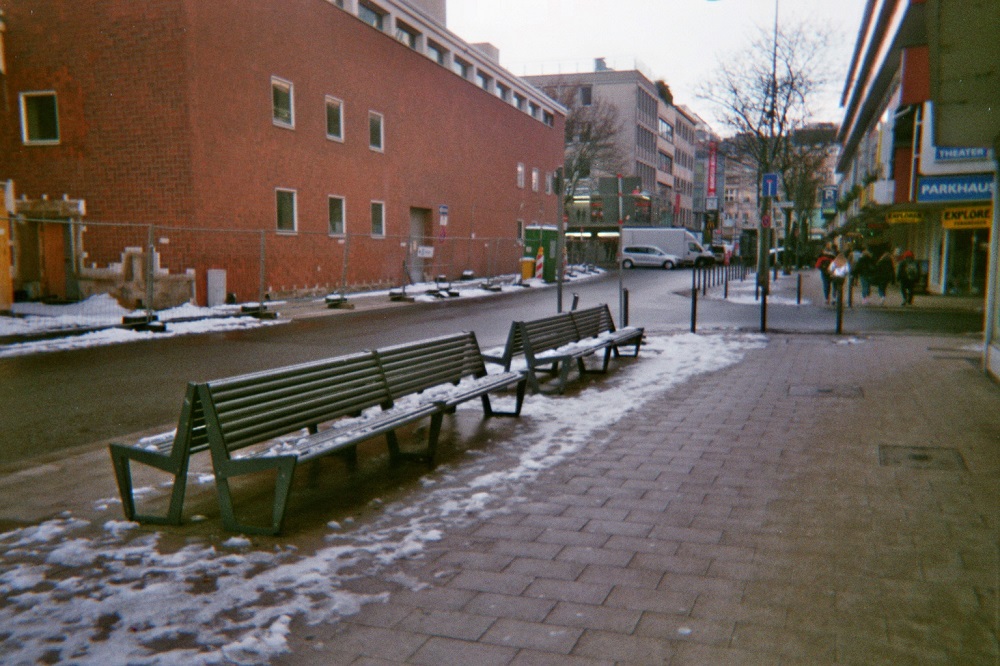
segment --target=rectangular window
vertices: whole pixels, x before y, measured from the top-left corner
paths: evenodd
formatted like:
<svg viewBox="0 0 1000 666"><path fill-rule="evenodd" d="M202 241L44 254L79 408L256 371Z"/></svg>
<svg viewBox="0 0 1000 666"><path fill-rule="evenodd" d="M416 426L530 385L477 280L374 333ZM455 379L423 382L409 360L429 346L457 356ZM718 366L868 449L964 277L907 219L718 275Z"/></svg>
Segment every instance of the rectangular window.
<svg viewBox="0 0 1000 666"><path fill-rule="evenodd" d="M373 5L366 3L359 2L358 7L358 16L362 21L379 30L383 30L385 13Z"/></svg>
<svg viewBox="0 0 1000 666"><path fill-rule="evenodd" d="M468 79L471 71L471 67L470 63L464 61L458 57L454 57L452 67L453 71L464 79Z"/></svg>
<svg viewBox="0 0 1000 666"><path fill-rule="evenodd" d="M554 126L555 117L554 114L548 111L543 111L543 122L550 127Z"/></svg>
<svg viewBox="0 0 1000 666"><path fill-rule="evenodd" d="M592 105L592 86L581 86L579 90L580 98L580 102L581 106L588 106Z"/></svg>
<svg viewBox="0 0 1000 666"><path fill-rule="evenodd" d="M429 41L427 43L427 53L432 59L440 65L444 66L446 62L446 49L435 42Z"/></svg>
<svg viewBox="0 0 1000 666"><path fill-rule="evenodd" d="M507 86L503 84L498 82L495 91L497 96L501 99L505 101L510 101L511 89Z"/></svg>
<svg viewBox="0 0 1000 666"><path fill-rule="evenodd" d="M397 20L396 23L396 38L403 43L412 49L416 50L418 45L418 41L420 33L415 29Z"/></svg>
<svg viewBox="0 0 1000 666"><path fill-rule="evenodd" d="M674 129L672 125L661 117L658 121L658 127L659 135L664 139L673 143L673 137Z"/></svg>
<svg viewBox="0 0 1000 666"><path fill-rule="evenodd" d="M489 92L492 78L487 74L481 71L477 71L476 78L478 85L483 89Z"/></svg>
<svg viewBox="0 0 1000 666"><path fill-rule="evenodd" d="M373 201L371 204L371 230L372 236L385 236L385 216L384 203L382 202Z"/></svg>
<svg viewBox="0 0 1000 666"><path fill-rule="evenodd" d="M540 185L540 172L538 168L533 168L531 175L531 188L533 192L538 192Z"/></svg>
<svg viewBox="0 0 1000 666"><path fill-rule="evenodd" d="M344 137L343 130L343 103L341 100L328 96L326 98L326 135L328 139L342 141Z"/></svg>
<svg viewBox="0 0 1000 666"><path fill-rule="evenodd" d="M554 175L546 171L545 176L545 193L550 196L553 193Z"/></svg>
<svg viewBox="0 0 1000 666"><path fill-rule="evenodd" d="M343 235L345 232L345 201L342 197L330 196L328 199L329 225L329 235Z"/></svg>
<svg viewBox="0 0 1000 666"><path fill-rule="evenodd" d="M534 102L530 102L528 106L528 111L531 116L535 118L538 118L540 110L540 107Z"/></svg>
<svg viewBox="0 0 1000 666"><path fill-rule="evenodd" d="M514 105L519 109L523 111L525 108L527 100L522 94L515 92L514 95Z"/></svg>
<svg viewBox="0 0 1000 666"><path fill-rule="evenodd" d="M31 92L21 94L20 98L22 134L22 143L47 145L58 144L60 140L57 97L55 92Z"/></svg>
<svg viewBox="0 0 1000 666"><path fill-rule="evenodd" d="M369 140L371 149L381 152L384 150L384 129L383 116L375 112L369 112Z"/></svg>
<svg viewBox="0 0 1000 666"><path fill-rule="evenodd" d="M520 219L516 221L517 225L517 239L523 241L525 236L524 235L524 221Z"/></svg>
<svg viewBox="0 0 1000 666"><path fill-rule="evenodd" d="M659 170L668 173L673 174L673 159L667 154L659 151L659 159L658 166Z"/></svg>
<svg viewBox="0 0 1000 666"><path fill-rule="evenodd" d="M523 163L517 163L517 187L523 189L525 186L526 175L525 166Z"/></svg>
<svg viewBox="0 0 1000 666"><path fill-rule="evenodd" d="M273 121L275 125L292 128L294 125L294 111L293 88L292 83L272 76L271 83L272 91Z"/></svg>
<svg viewBox="0 0 1000 666"><path fill-rule="evenodd" d="M276 189L276 211L277 231L294 233L297 229L296 192L292 190Z"/></svg>

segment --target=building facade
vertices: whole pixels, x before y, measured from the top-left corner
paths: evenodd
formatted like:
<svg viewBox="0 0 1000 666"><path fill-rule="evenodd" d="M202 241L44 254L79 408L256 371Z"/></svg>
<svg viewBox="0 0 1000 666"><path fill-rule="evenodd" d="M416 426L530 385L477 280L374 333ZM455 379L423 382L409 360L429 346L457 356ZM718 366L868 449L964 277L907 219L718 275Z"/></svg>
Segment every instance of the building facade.
<svg viewBox="0 0 1000 666"><path fill-rule="evenodd" d="M266 0L259 2L181 0L62 2L51 0L0 0L5 19L1 82L10 104L0 119L0 179L8 182L16 293L21 297L85 297L109 271L127 282L131 259L147 273L185 276L195 301L204 303L211 292L210 271L225 271L225 289L241 300L349 285L392 285L446 271L517 271L517 240L525 225L556 222L559 207L550 179L562 161L564 108L498 65L495 48L467 44L445 28L444 0Z"/></svg>
<svg viewBox="0 0 1000 666"><path fill-rule="evenodd" d="M931 294L983 295L986 291L995 164L993 150L988 146L939 146L935 139L935 101L931 87L930 51L940 18L933 15L928 7L941 5L923 0L870 0L866 7L842 99L846 111L838 138L842 148L836 168L843 176L840 196L847 209L840 221L842 230L896 251L912 250L921 264ZM1000 33L995 3L982 3L991 8L976 19L991 25L993 44Z"/></svg>

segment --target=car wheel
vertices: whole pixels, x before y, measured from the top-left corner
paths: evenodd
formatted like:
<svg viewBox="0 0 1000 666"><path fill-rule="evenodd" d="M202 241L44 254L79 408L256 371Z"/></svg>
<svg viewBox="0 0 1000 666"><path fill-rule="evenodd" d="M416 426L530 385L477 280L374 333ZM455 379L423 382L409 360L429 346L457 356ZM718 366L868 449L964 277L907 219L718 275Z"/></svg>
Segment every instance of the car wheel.
<svg viewBox="0 0 1000 666"><path fill-rule="evenodd" d="M674 264L673 262L668 260L663 263L663 269L668 270L673 270L674 268Z"/></svg>
<svg viewBox="0 0 1000 666"><path fill-rule="evenodd" d="M631 260L627 259L622 262L622 264L623 268L628 269L629 269L633 268L634 264Z"/></svg>

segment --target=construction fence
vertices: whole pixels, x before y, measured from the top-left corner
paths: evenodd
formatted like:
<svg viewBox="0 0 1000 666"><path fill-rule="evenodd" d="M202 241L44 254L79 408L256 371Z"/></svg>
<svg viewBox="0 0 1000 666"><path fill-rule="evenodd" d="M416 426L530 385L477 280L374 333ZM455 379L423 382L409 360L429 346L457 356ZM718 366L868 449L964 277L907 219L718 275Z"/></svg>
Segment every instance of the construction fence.
<svg viewBox="0 0 1000 666"><path fill-rule="evenodd" d="M151 311L191 303L210 306L396 288L427 281L470 279L500 280L521 278L525 243L517 238L385 236L215 229L92 221L14 217L10 219L14 300L80 301L99 294L111 294L121 307ZM613 266L616 245L569 239L565 254L569 262ZM547 247L545 261L555 261L554 252Z"/></svg>

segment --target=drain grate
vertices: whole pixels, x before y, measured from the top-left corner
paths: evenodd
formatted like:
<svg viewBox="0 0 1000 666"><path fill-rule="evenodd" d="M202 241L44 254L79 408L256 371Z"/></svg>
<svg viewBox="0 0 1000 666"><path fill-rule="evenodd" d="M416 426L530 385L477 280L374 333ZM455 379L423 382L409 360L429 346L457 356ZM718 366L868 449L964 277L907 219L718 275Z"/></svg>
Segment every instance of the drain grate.
<svg viewBox="0 0 1000 666"><path fill-rule="evenodd" d="M811 396L824 397L839 397L854 398L863 397L863 392L860 386L840 385L829 385L825 386L805 385L791 385L788 390L789 396L807 397Z"/></svg>
<svg viewBox="0 0 1000 666"><path fill-rule="evenodd" d="M879 461L882 466L904 467L918 469L957 471L963 471L967 469L964 459L957 449L937 447L879 445Z"/></svg>

